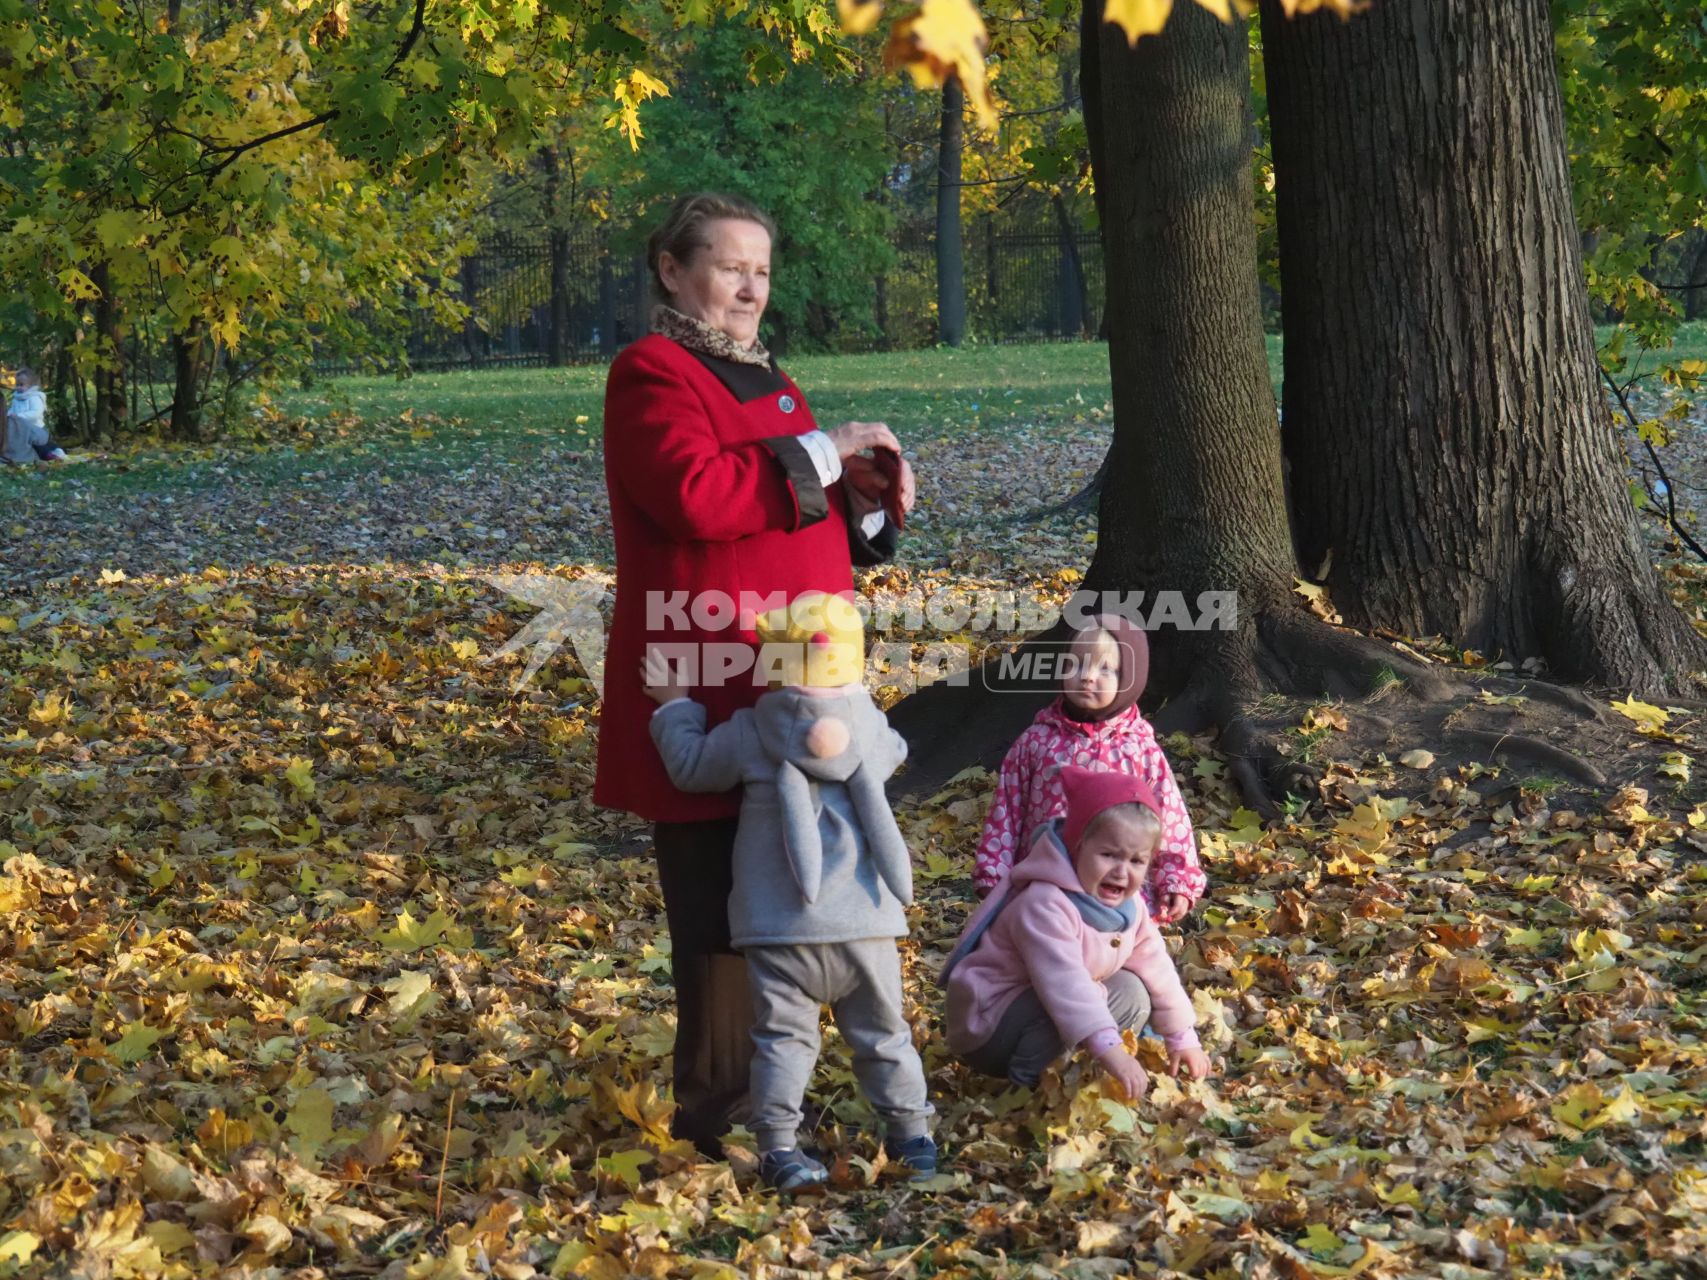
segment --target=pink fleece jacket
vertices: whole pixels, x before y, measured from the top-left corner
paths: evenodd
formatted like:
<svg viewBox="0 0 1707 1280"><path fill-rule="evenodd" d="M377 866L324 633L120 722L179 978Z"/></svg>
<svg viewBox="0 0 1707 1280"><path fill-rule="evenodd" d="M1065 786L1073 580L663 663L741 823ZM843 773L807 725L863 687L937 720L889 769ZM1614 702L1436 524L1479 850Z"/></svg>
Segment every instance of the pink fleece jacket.
<svg viewBox="0 0 1707 1280"><path fill-rule="evenodd" d="M1123 967L1143 981L1152 1001L1151 1023L1171 1050L1198 1046L1193 1006L1159 932L1139 902L1134 926L1111 934L1088 925L1067 894L1084 891L1059 839L1059 820L1039 827L1029 854L999 879L995 890L974 912L961 936L976 930L1004 899L1010 880L1016 891L971 952L952 969L947 991L948 1045L956 1053L969 1053L989 1039L1012 1001L1027 989L1034 989L1064 1041L1100 1052L1117 1041L1118 1033L1101 983Z"/></svg>
<svg viewBox="0 0 1707 1280"><path fill-rule="evenodd" d="M980 894L987 894L1040 822L1065 814L1066 802L1054 769L1063 764L1135 774L1149 785L1162 809L1163 833L1144 892L1144 905L1153 911L1160 897L1179 893L1195 904L1206 888L1206 876L1200 864L1189 813L1154 731L1135 706L1105 722L1084 723L1068 718L1059 697L1037 715L1006 754L975 858L974 882Z"/></svg>

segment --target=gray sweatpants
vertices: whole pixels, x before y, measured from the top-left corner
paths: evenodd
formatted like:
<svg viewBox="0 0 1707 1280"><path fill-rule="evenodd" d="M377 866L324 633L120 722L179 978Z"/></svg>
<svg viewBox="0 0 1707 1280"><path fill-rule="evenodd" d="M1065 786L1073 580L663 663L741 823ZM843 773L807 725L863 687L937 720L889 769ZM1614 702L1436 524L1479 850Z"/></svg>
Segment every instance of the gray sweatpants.
<svg viewBox="0 0 1707 1280"><path fill-rule="evenodd" d="M1005 1078L1028 1087L1035 1085L1045 1069L1066 1050L1057 1028L1034 990L1028 988L1009 1005L989 1039L961 1057L967 1064L986 1075ZM1149 1019L1152 1004L1147 990L1136 974L1122 968L1104 981L1110 1014L1120 1029L1141 1028Z"/></svg>
<svg viewBox="0 0 1707 1280"><path fill-rule="evenodd" d="M881 938L839 943L746 947L754 1015L749 1124L761 1152L795 1147L802 1118L802 1102L820 1051L820 1008L829 1003L839 1032L852 1048L854 1073L868 1101L882 1118L888 1139L902 1140L927 1133L933 1110L928 1101L924 1071L903 1012L900 961L894 938Z"/></svg>

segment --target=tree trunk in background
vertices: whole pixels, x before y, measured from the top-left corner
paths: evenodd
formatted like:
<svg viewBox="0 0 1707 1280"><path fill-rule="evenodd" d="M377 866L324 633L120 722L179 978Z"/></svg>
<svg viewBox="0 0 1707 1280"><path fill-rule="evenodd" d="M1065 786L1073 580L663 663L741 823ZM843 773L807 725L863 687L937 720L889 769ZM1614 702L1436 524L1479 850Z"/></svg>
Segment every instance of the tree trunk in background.
<svg viewBox="0 0 1707 1280"><path fill-rule="evenodd" d="M964 135L964 93L957 80L950 79L943 87L937 171L936 236L935 241L938 295L938 341L953 347L961 346L966 336L967 316L964 253L961 207L962 159Z"/></svg>
<svg viewBox="0 0 1707 1280"><path fill-rule="evenodd" d="M475 369L483 368L490 348L489 336L479 323L479 295L481 287L480 259L478 253L463 260L460 268L462 300L468 311L463 327L463 340L470 366Z"/></svg>
<svg viewBox="0 0 1707 1280"><path fill-rule="evenodd" d="M1063 333L1075 332L1084 337L1091 336L1092 314L1083 262L1078 243L1078 229L1062 195L1056 192L1051 201L1056 218L1060 249L1060 295L1061 329Z"/></svg>
<svg viewBox="0 0 1707 1280"><path fill-rule="evenodd" d="M540 153L544 173L544 209L548 231L549 261L549 342L548 361L553 367L568 364L572 346L571 325L572 321L569 279L569 233L560 223L560 181L561 162L556 146L545 146Z"/></svg>
<svg viewBox="0 0 1707 1280"><path fill-rule="evenodd" d="M599 335L600 354L607 359L614 357L618 349L618 312L617 289L613 266L608 245L601 245L598 275L598 300L600 312Z"/></svg>
<svg viewBox="0 0 1707 1280"><path fill-rule="evenodd" d="M193 322L188 331L172 335L171 342L174 369L173 396L169 419L169 431L174 438L182 440L200 439L203 407L202 394L205 340L200 322Z"/></svg>
<svg viewBox="0 0 1707 1280"><path fill-rule="evenodd" d="M1684 281L1689 287L1684 292L1684 314L1686 320L1693 321L1707 313L1707 232L1698 229L1695 233L1696 240L1693 255L1684 259L1690 266Z"/></svg>
<svg viewBox="0 0 1707 1280"><path fill-rule="evenodd" d="M93 269L91 277L99 292L95 305L95 325L100 363L94 375L96 394L92 427L93 437L100 438L112 436L126 419L126 401L124 367L125 350L119 324L120 308L112 294L108 266L102 262Z"/></svg>
<svg viewBox="0 0 1707 1280"><path fill-rule="evenodd" d="M1275 0L1264 0L1263 19L1278 198L1285 337L1286 435L1300 550L1311 573L1332 556L1325 580L1348 624L1415 635L1440 634L1497 658L1545 658L1554 676L1660 695L1685 688L1707 662L1702 641L1661 590L1628 497L1625 461L1600 394L1546 0L1388 0L1346 24L1322 15L1286 21Z"/></svg>

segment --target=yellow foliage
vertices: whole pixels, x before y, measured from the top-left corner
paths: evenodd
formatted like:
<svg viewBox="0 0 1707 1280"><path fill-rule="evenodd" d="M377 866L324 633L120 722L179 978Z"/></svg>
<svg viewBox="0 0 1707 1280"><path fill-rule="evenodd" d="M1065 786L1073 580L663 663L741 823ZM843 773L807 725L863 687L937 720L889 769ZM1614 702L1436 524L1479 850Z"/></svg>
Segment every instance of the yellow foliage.
<svg viewBox="0 0 1707 1280"><path fill-rule="evenodd" d="M988 89L984 55L989 43L986 27L972 0L922 0L916 12L894 23L885 57L890 65L905 65L920 87L939 86L952 76L957 79L982 128L993 132L997 122L996 109Z"/></svg>

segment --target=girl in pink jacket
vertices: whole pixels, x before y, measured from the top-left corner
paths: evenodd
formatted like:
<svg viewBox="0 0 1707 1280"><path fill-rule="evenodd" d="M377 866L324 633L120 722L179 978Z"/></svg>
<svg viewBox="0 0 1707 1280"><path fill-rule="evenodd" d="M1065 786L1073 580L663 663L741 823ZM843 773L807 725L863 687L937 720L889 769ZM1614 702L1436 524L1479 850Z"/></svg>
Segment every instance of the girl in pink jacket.
<svg viewBox="0 0 1707 1280"><path fill-rule="evenodd" d="M948 1047L976 1070L1030 1087L1067 1046L1083 1045L1132 1099L1141 1095L1149 1083L1145 1072L1123 1045L1120 1032L1151 1022L1168 1047L1170 1073L1202 1078L1211 1068L1195 1033L1193 1008L1160 934L1137 899L1163 831L1163 810L1148 786L1133 775L1068 767L1058 771L1067 811L1039 827L1028 855L999 877L995 891L976 909L940 976L947 989Z"/></svg>
<svg viewBox="0 0 1707 1280"><path fill-rule="evenodd" d="M1005 870L1024 853L1024 842L1039 823L1062 814L1066 805L1056 773L1060 766L1069 765L1126 773L1143 780L1155 795L1163 829L1143 891L1145 909L1157 923L1173 923L1189 912L1206 887L1189 815L1163 752L1137 705L1148 674L1148 644L1143 630L1120 616L1105 613L1074 635L1069 650L1075 661L1060 698L1041 711L1006 754L975 858L974 883L979 896L987 896Z"/></svg>

